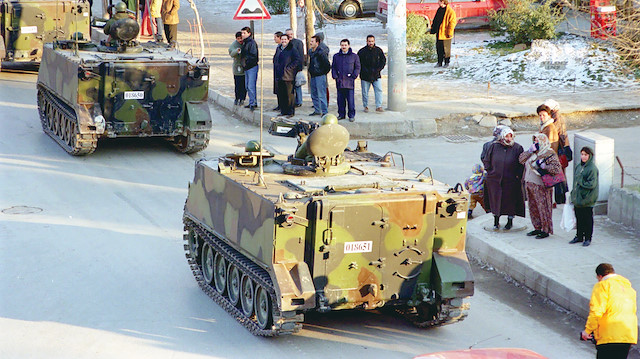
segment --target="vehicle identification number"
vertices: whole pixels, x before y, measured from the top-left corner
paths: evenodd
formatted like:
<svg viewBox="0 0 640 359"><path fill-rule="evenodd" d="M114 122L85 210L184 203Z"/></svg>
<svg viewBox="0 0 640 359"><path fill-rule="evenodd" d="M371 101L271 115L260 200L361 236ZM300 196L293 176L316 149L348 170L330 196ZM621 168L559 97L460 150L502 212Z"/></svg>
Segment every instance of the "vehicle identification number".
<svg viewBox="0 0 640 359"><path fill-rule="evenodd" d="M344 244L344 253L363 253L372 252L372 241L359 241L357 242L348 242Z"/></svg>
<svg viewBox="0 0 640 359"><path fill-rule="evenodd" d="M38 33L37 26L25 26L20 28L20 32L24 34L34 33Z"/></svg>
<svg viewBox="0 0 640 359"><path fill-rule="evenodd" d="M133 99L139 100L137 99L144 99L144 91L125 91L124 95L124 99L126 100Z"/></svg>

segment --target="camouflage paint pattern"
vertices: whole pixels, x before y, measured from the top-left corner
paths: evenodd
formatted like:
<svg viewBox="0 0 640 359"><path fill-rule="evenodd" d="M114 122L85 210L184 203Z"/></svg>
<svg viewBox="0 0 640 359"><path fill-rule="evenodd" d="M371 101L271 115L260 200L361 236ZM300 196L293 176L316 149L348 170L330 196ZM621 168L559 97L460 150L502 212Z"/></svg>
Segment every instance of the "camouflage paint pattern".
<svg viewBox="0 0 640 359"><path fill-rule="evenodd" d="M312 303L308 300L297 309L346 309L359 307L369 309L388 304L422 303L432 301L435 292L442 299L464 298L473 294L473 278L465 251L468 193L448 191L449 187L436 181L421 181L416 173L363 160L351 162L351 167L359 170L332 177L303 177L285 174L279 164L265 166L264 180L267 186L257 185L256 169L235 169L225 158L218 161L201 161L196 164L194 180L190 183L185 209L185 215L206 227L223 240L267 270L283 300L279 304L283 310L291 310L289 299L301 294L289 290L291 283L312 283L316 300ZM356 189L341 191L322 191L324 187L347 188L350 183ZM362 183L376 183L377 188L369 188ZM289 269L289 276L282 275L283 268Z"/></svg>
<svg viewBox="0 0 640 359"><path fill-rule="evenodd" d="M208 131L212 127L208 104L208 64L185 54L153 43L142 44L143 52L122 54L97 51L96 45L86 44L76 53L71 43L70 49L54 48L53 44L45 44L37 83L54 93L77 112L80 133L89 133L96 130L95 117L103 116L106 123L106 130L98 135L111 137L172 136L183 134L187 129L193 131Z"/></svg>
<svg viewBox="0 0 640 359"><path fill-rule="evenodd" d="M4 43L5 53L0 55L2 61L39 62L42 56L43 44L52 42L57 39L62 40L69 40L75 32L81 32L86 40L90 37L89 1L85 0L3 0L0 5L0 40Z"/></svg>

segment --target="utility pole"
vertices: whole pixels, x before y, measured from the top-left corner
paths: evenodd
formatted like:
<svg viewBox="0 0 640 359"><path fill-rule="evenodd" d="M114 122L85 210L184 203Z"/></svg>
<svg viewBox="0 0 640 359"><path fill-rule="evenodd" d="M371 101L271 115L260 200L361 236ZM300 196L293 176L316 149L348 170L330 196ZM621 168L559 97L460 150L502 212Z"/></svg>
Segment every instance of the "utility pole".
<svg viewBox="0 0 640 359"><path fill-rule="evenodd" d="M406 0L388 0L387 28L388 36L388 55L389 60L388 77L388 102L389 110L402 112L406 110L407 99L406 98L407 89L406 76Z"/></svg>

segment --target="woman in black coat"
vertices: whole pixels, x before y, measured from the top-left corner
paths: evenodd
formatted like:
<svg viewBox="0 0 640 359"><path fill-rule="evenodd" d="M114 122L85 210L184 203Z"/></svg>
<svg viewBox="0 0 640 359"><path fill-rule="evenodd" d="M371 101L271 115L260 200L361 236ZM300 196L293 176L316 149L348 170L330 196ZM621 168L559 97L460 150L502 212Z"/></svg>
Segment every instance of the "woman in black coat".
<svg viewBox="0 0 640 359"><path fill-rule="evenodd" d="M524 198L522 188L523 165L519 161L519 156L523 151L523 147L514 140L515 135L510 128L505 127L501 132L497 140L490 145L483 161L484 166L487 172L484 189L484 198L487 211L494 214L494 229L500 229L499 220L500 215L508 215L508 220L504 228L507 230L512 229L514 216L525 216Z"/></svg>

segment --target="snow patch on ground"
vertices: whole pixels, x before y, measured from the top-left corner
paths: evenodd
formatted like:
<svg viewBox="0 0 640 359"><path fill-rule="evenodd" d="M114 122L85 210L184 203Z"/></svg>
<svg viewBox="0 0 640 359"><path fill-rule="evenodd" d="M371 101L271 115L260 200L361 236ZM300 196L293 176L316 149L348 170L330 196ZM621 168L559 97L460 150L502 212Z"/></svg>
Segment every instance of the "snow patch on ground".
<svg viewBox="0 0 640 359"><path fill-rule="evenodd" d="M433 64L418 64L410 66L409 74L416 74L419 78L472 80L477 82L510 85L518 84L520 86L532 88L541 87L546 88L553 87L561 89L586 88L619 88L639 85L632 76L623 74L623 67L615 50L603 43L572 35L565 35L557 40L536 40L528 50L503 55L499 55L497 51L487 47L487 42L474 40L459 42L452 46L452 65L450 69L433 71Z"/></svg>

